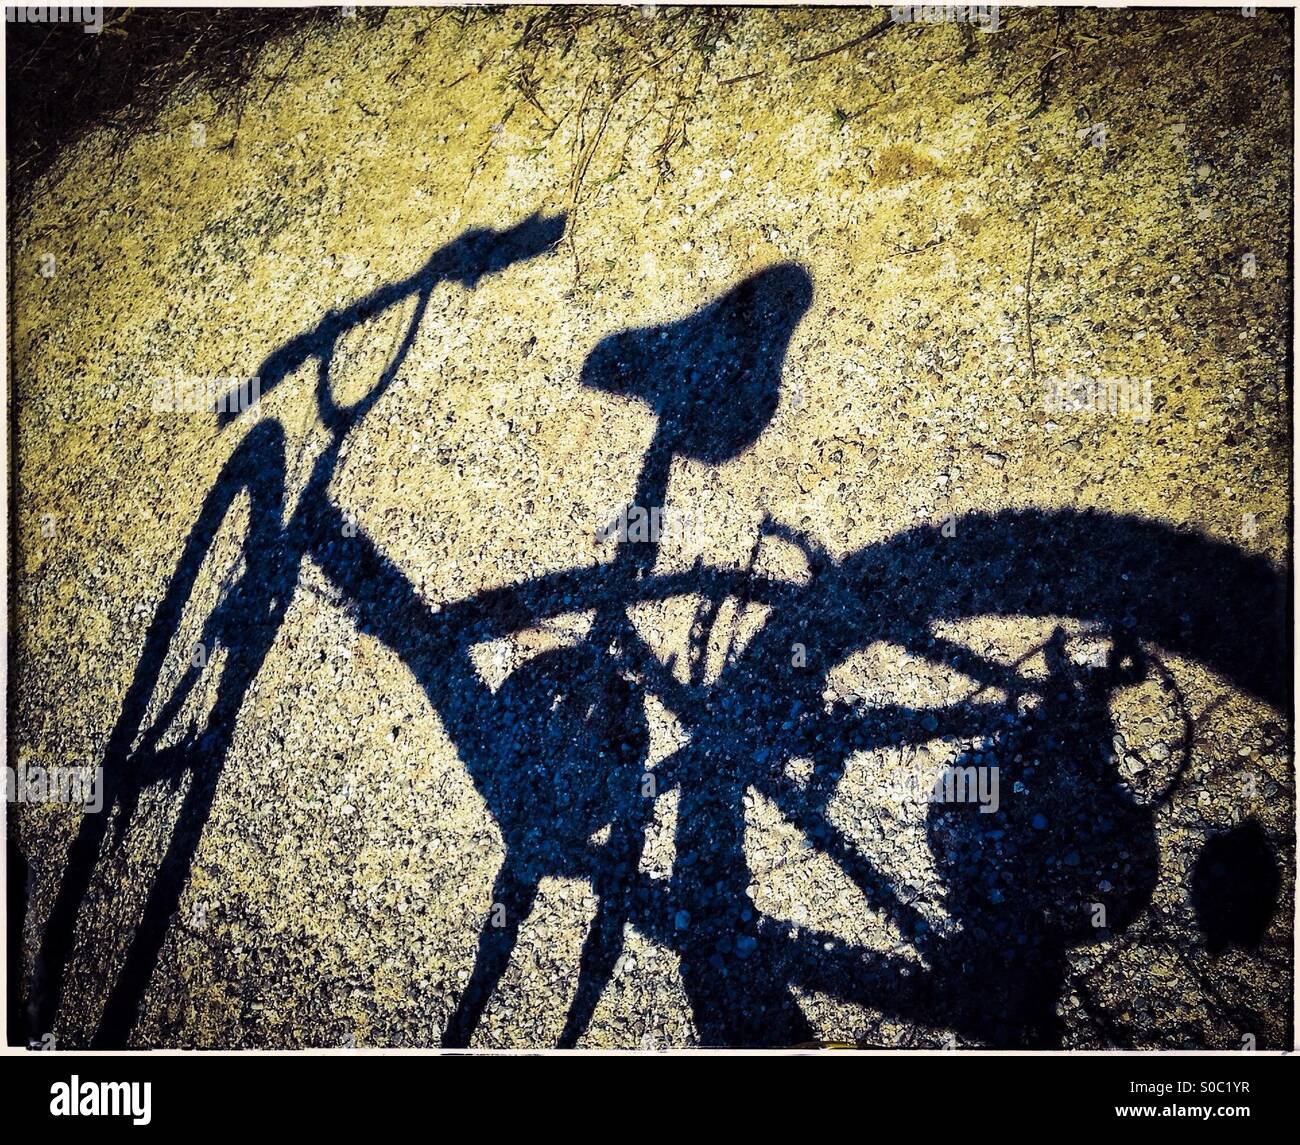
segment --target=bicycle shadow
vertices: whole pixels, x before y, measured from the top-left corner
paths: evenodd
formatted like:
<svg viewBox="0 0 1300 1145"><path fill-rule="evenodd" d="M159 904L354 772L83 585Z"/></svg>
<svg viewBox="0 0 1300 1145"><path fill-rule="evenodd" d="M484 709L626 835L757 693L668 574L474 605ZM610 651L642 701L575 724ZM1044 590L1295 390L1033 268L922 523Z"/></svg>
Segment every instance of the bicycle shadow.
<svg viewBox="0 0 1300 1145"><path fill-rule="evenodd" d="M246 696L276 638L308 554L343 598L357 626L393 651L421 685L502 834L507 852L479 936L473 972L444 1031L445 1046L468 1046L509 961L543 876L589 879L597 902L560 1044L578 1042L615 970L628 924L675 953L701 1045L794 1046L814 1038L799 997L813 990L991 1046L1059 1045L1056 1014L1069 949L1127 929L1149 906L1160 853L1152 812L1120 789L1108 696L1145 673L1144 644L1196 659L1244 691L1289 714L1289 594L1283 573L1231 546L1135 518L1033 510L961 517L954 536L918 527L836 562L792 529L770 531L805 550L811 575L806 586L766 586L750 566L731 585L780 605L755 639L706 686L702 666L723 583L708 569L656 577L657 542L621 537L614 559L598 570L572 569L486 591L431 612L409 577L327 498L344 439L398 375L439 282L467 286L554 246L564 221L535 216L505 234L471 230L438 251L416 275L381 288L271 353L259 372L264 396L305 363L317 362L320 418L333 435L285 523L285 430L266 418L246 432L208 496L153 619L105 756L105 808L118 804L118 843L145 786L189 778L176 826L92 1043L97 1049L127 1045L186 885ZM786 263L755 274L681 320L605 337L583 363L583 384L650 406L658 421L630 506L664 507L675 456L719 466L749 450L775 414L788 346L813 297L803 268ZM831 804L853 753L947 738L989 738L1006 787L1026 787L990 815L971 802L931 805L926 832L956 932L934 936L921 908L835 825ZM754 877L745 848L747 792L761 791L905 938L919 957L865 956L836 937L763 917L749 896ZM241 494L251 504L243 573L204 624L203 643L226 651L207 723L167 748L157 746L203 675L190 668L148 728L145 720L186 603L221 524ZM936 639L936 621L975 616L1074 616L1113 634L1106 667L1081 673L1056 642L1044 650L1052 684L1031 719L1007 721L1024 689L1013 670ZM925 709L900 705L858 711L824 702L826 673L853 653L884 640L1011 696ZM32 1035L54 1028L77 921L108 833L108 814L82 819L44 935L28 1000ZM346 331L414 297L415 313L394 357L370 393L350 407L336 405L328 381L335 348ZM472 648L566 612L575 596L594 617L580 643L531 658L493 692L476 672ZM641 643L626 608L648 597L690 593L705 598L685 685ZM674 869L663 886L638 871L656 797L678 792ZM690 742L654 768L653 794L646 794L647 694L651 692L682 722ZM1106 882L1106 926L1084 921ZM787 771L793 759L811 759L812 777L797 782ZM791 663L794 644L807 649L806 664Z"/></svg>

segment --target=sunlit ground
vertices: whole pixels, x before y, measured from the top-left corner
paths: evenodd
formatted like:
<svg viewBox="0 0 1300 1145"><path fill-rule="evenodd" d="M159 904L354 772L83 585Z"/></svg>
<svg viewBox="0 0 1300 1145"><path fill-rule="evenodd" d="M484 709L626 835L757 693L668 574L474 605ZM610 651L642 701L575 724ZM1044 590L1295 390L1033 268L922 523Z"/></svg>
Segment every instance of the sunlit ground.
<svg viewBox="0 0 1300 1145"><path fill-rule="evenodd" d="M917 23L835 50L878 24L886 11L392 11L382 23L336 20L269 48L235 120L230 91L186 88L122 151L106 130L82 137L10 225L15 487L10 765L101 763L155 615L208 493L245 436L273 419L286 435L286 519L328 445L309 361L234 424L152 408L158 378L247 378L278 347L386 283L403 280L467 228L508 228L535 212L568 215L559 246L465 285L437 284L392 386L345 438L327 495L437 615L482 591L616 559L595 533L629 503L658 424L649 403L581 384L584 360L607 334L683 319L764 267L797 262L814 288L781 366L779 401L752 446L726 460L675 455L664 507L686 522L660 542L656 574L720 567L806 584L815 573L796 533L834 562L918 526L960 543L967 513L1096 509L1211 538L1282 573L1289 542L1291 20L1281 13L1004 11L996 34ZM471 976L505 850L498 818L423 683L309 554L283 621L243 701L198 848L130 1034L131 1045L214 1046L437 1046ZM1102 770L1074 806L1140 807L1158 854L1158 878L1134 915L1067 944L1052 1010L1058 1045L1229 1049L1290 1043L1294 792L1286 686L1264 696L1186 649L1148 647L1147 675L1110 693L1108 734L1064 741ZM748 904L814 962L837 942L864 966L881 957L914 975L958 973L931 944L974 933L962 880L973 868L893 780L1006 746L992 727L857 747L841 758L825 818L927 924L929 947L880 907L754 783L741 783ZM92 1038L192 780L148 784L116 850L110 829L81 909L53 1035L69 1046ZM471 1039L482 1047L548 1047L560 1039L599 896L573 871L547 870ZM711 1041L683 973L681 935L723 922L672 902L659 928L632 922L579 1046L672 1047ZM1008 690L903 644L888 615L911 617L915 577L900 560L862 644L821 669L816 707L937 709L968 701L1018 707ZM1018 714L1049 702L1053 633L1076 672L1104 669L1115 633L1074 611L1000 615L935 616L928 634L1037 682ZM897 1012L869 992L837 997L807 967L784 977L808 1040L899 1046L973 1045L997 1038L965 1014L975 1001ZM771 622L763 604L732 590L707 624L686 577L680 594L631 608L634 624L670 675L707 693ZM1258 940L1213 950L1193 899L1194 867L1208 840L1254 821L1280 883ZM596 608L579 596L469 644L477 681L493 696L536 656L583 643ZM239 574L250 503L242 494L216 534L174 635L145 722L188 669L206 618ZM17 843L35 872L23 948L29 976L80 816L51 804L13 808ZM395 353L416 308L413 297L345 334L331 364L336 402L361 399ZM1062 590L1148 576L1147 559L1100 526L1072 532L1048 579ZM647 887L676 885L683 791L657 795L636 864ZM664 697L640 677L648 772L693 738ZM763 678L715 695L714 737L755 726L784 684ZM218 700L223 659L217 650L160 742L182 743ZM789 644L834 630L809 594L779 620ZM963 565L982 585L1029 576L1010 546ZM716 953L735 997L758 962L738 939ZM1085 851L1068 909L1109 894ZM1065 409L1052 398L1080 381L1121 400ZM792 791L817 784L810 758L780 760ZM1151 602L1174 616L1196 569ZM1258 621L1290 629L1277 601L1260 597ZM1004 805L1016 777L1030 761L1005 759Z"/></svg>

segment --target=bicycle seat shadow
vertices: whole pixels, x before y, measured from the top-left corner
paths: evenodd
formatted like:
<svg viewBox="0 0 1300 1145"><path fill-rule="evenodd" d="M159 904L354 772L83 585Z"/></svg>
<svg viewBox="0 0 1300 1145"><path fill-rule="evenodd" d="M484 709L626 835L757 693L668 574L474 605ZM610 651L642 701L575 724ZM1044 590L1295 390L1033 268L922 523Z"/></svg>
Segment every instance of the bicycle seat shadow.
<svg viewBox="0 0 1300 1145"><path fill-rule="evenodd" d="M812 300L812 281L807 271L793 263L782 263L752 275L707 306L676 322L618 332L600 341L584 363L581 380L585 386L645 402L659 418L659 440L674 453L716 465L735 458L754 443L771 420L778 404L781 375L789 340Z"/></svg>

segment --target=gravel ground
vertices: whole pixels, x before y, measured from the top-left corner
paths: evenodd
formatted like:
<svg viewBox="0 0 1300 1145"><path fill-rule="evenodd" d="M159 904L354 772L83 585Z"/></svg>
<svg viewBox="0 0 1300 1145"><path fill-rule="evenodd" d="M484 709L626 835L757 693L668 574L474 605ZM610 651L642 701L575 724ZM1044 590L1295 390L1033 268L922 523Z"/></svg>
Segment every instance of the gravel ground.
<svg viewBox="0 0 1300 1145"><path fill-rule="evenodd" d="M941 24L878 28L885 11L419 10L318 24L267 48L241 101L197 83L177 92L148 131L125 142L94 130L70 148L10 227L15 501L9 755L13 768L108 765L117 806L92 819L58 803L10 804L10 870L30 868L20 955L34 1038L184 1047L865 1045L1222 1048L1292 1044L1294 808L1289 685L1291 18L1283 12L1004 11L994 35ZM256 412L232 421L154 409L158 378L244 378L265 383ZM318 405L309 332L326 331L336 407L362 400L396 354L401 365L374 403L331 424ZM920 799L949 765L998 776L998 810ZM653 546L598 537L628 503L665 505L665 535ZM1117 410L1064 408L1053 398L1081 378L1111 385ZM182 555L214 489L232 498L197 554ZM59 958L48 956L60 889L76 909ZM520 226L518 250L464 233ZM282 472L285 532L267 523ZM348 310L393 282L400 296Z"/></svg>

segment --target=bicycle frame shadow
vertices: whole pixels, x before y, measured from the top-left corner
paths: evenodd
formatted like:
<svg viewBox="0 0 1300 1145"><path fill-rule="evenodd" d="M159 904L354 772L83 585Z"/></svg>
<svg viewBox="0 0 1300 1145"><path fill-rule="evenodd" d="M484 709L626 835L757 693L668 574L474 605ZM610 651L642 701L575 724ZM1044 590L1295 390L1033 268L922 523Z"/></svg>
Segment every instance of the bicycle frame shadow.
<svg viewBox="0 0 1300 1145"><path fill-rule="evenodd" d="M465 232L408 279L383 287L278 349L261 365L262 394L314 359L321 420L333 434L286 523L285 430L265 419L246 432L205 501L152 623L105 755L105 808L118 805L118 841L146 785L189 779L176 826L92 1043L97 1049L127 1045L189 876L245 699L281 626L308 554L342 596L358 627L393 651L420 684L503 835L506 854L479 937L474 970L445 1028L444 1045L467 1046L506 967L543 876L590 879L597 902L560 1044L576 1044L614 972L627 924L676 952L700 1043L717 1046L799 1045L814 1037L797 992L816 991L992 1046L1060 1044L1054 1009L1070 947L1095 940L1071 913L1120 849L1132 857L1113 885L1108 935L1131 925L1149 905L1160 853L1151 811L1117 790L1115 764L1098 753L1115 732L1106 704L1112 690L1143 677L1147 644L1194 659L1290 718L1289 633L1277 621L1291 606L1285 573L1228 545L1139 519L1086 513L1031 511L961 517L954 536L919 527L835 562L794 529L769 530L804 550L811 574L805 587L769 583L749 567L728 581L705 569L656 577L657 544L622 537L613 562L487 590L432 612L407 575L327 498L344 439L398 375L439 282L468 286L555 245L564 221L535 216L507 233ZM813 296L807 271L788 263L757 273L678 322L624 331L601 340L584 363L584 384L648 405L659 420L630 505L664 506L674 456L720 465L750 448L776 411L787 347ZM1015 756L1039 760L1034 797L1009 801L998 849L987 846L978 807L933 807L926 828L958 934L929 935L925 915L834 822L831 805L847 760L858 751L988 735L1016 781ZM1052 685L1032 720L1008 725L1008 701L972 700L938 709L881 705L863 712L824 703L826 673L855 652L882 640L1018 698L1025 684L1011 669L936 638L935 622L975 616L1078 617L1112 634L1112 660L1090 675L1071 666L1059 642L1046 652ZM749 897L745 797L758 790L904 935L920 959L852 952L835 936L763 918ZM227 651L206 727L161 750L157 743L199 682L200 669L187 670L149 729L143 727L173 636L216 533L241 494L251 503L244 572L204 624L203 642ZM54 1027L77 924L108 830L108 813L81 821L45 931L29 996L29 1028L36 1036ZM350 407L336 405L328 381L336 345L348 329L414 297L414 315L396 354L370 393ZM532 658L493 692L476 673L470 649L560 614L575 595L594 618L582 642ZM685 685L643 645L626 612L632 602L691 593L706 599ZM776 605L770 622L705 685L703 655L723 589ZM654 799L673 789L679 794L673 874L663 886L638 873ZM691 741L655 768L655 796L643 794L648 741L643 695L652 691L685 726ZM813 761L812 777L795 782L786 769L795 758ZM795 643L809 650L806 665L791 663Z"/></svg>

